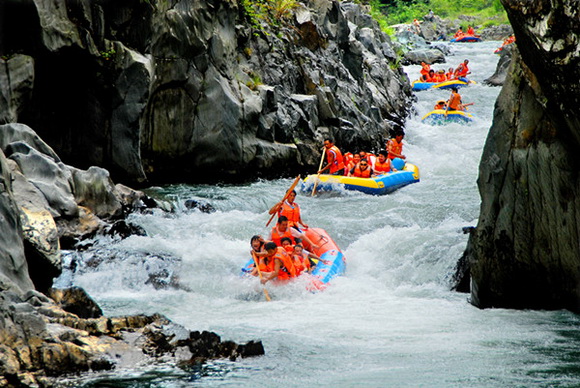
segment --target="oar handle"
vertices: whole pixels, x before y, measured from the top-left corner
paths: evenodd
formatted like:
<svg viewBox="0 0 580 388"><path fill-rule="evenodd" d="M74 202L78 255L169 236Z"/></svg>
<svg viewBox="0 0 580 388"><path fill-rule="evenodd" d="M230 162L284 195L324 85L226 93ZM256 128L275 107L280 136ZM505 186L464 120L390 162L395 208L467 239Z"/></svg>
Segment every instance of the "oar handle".
<svg viewBox="0 0 580 388"><path fill-rule="evenodd" d="M316 192L316 190L319 180L320 174L321 176L320 172L318 172L316 180L314 184L311 196L314 196ZM320 162L318 171L320 171L322 167L324 159L326 152L326 147L324 147L323 150Z"/></svg>
<svg viewBox="0 0 580 388"><path fill-rule="evenodd" d="M253 250L252 251L251 253L256 267L260 280L262 280L262 275L261 271L259 267L259 263L257 258ZM271 299L268 292L266 288L264 287L263 289L265 297L267 301L271 301Z"/></svg>

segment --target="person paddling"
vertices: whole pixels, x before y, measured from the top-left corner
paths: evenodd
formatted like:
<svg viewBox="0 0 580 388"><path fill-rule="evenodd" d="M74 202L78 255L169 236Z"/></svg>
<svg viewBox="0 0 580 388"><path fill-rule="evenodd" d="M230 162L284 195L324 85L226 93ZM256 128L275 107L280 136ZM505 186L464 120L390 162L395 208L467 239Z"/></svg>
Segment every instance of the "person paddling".
<svg viewBox="0 0 580 388"><path fill-rule="evenodd" d="M333 140L329 138L324 140L324 147L326 148L326 152L327 164L321 169L317 172L320 174L329 169L329 175L344 175L344 166L342 154L340 150L334 144Z"/></svg>
<svg viewBox="0 0 580 388"><path fill-rule="evenodd" d="M299 205L295 201L297 193L293 189L285 200L277 203L269 210L269 214L273 214L277 212L279 217L284 216L288 219L288 223L290 227L294 227L298 228L300 224L304 228L308 228L308 225L303 222L301 218L301 213Z"/></svg>

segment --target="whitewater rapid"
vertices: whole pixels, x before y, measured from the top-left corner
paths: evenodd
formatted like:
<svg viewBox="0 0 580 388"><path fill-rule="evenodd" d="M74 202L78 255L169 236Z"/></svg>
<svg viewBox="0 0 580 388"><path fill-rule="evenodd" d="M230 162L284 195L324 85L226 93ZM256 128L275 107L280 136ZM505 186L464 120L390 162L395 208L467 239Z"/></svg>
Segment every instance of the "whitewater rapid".
<svg viewBox="0 0 580 388"><path fill-rule="evenodd" d="M461 90L464 102L475 102L469 111L476 119L469 125L428 126L419 119L431 109L437 99L448 99L449 91L434 90L417 93L416 113L407 121L404 154L421 169L421 181L381 198L350 191L338 196L311 197L300 193L296 199L308 224L326 229L347 257L347 272L322 293L308 293L300 282L283 288L269 288L274 300L266 303L255 280L239 277L241 267L249 257L249 240L253 234L267 234L268 209L283 196L292 179L260 181L245 185L184 185L150 189L148 193L176 203L176 213L132 214L130 221L144 227L148 236L132 236L122 241L101 237L86 253L65 253L65 260L77 260L77 272L66 271L59 281L62 286L73 284L85 288L110 316L141 313L160 313L191 330L209 330L240 343L255 339L263 340L266 356L235 361L214 361L193 372L167 366L86 376L74 383L81 386L216 387L437 387L574 386L580 374L573 356L580 337L576 329L578 317L568 312L521 311L497 309L479 310L468 303L468 295L449 291L449 280L468 240L462 228L476 225L480 201L476 183L479 161L493 115L494 104L500 89L482 85L482 81L493 74L498 58L492 52L501 42L452 45L447 64L433 67L449 68L469 58L474 84ZM218 209L212 214L186 210L183 204L186 199L204 200ZM419 66L405 67L411 80L418 78ZM171 285L158 290L151 278Z"/></svg>

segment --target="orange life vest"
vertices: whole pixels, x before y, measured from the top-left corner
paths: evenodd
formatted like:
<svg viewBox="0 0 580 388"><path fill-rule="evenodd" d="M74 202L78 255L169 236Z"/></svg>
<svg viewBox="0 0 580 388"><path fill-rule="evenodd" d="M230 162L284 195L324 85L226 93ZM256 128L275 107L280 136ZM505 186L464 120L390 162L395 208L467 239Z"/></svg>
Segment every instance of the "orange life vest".
<svg viewBox="0 0 580 388"><path fill-rule="evenodd" d="M465 77L469 71L469 70L468 66L464 63L463 63L459 65L455 72L455 73L458 78L461 77Z"/></svg>
<svg viewBox="0 0 580 388"><path fill-rule="evenodd" d="M400 157L393 154L401 155L402 153L403 143L398 143L396 139L395 140L394 138L389 140L387 149L389 154L389 156L388 154L389 159L393 159L396 157Z"/></svg>
<svg viewBox="0 0 580 388"><path fill-rule="evenodd" d="M293 236L289 227L288 227L284 233L278 231L277 226L276 226L272 228L271 234L272 240L276 245L280 247L281 245L281 239L285 237L287 237L291 239L293 246L295 243L295 241Z"/></svg>
<svg viewBox="0 0 580 388"><path fill-rule="evenodd" d="M448 80L452 80L454 77L454 72L452 71L450 71L446 73L446 77Z"/></svg>
<svg viewBox="0 0 580 388"><path fill-rule="evenodd" d="M447 81L447 75L444 74L446 73L443 73L439 74L439 82L443 82Z"/></svg>
<svg viewBox="0 0 580 388"><path fill-rule="evenodd" d="M344 164L342 154L340 150L336 146L332 146L331 148L326 150L327 156L327 163L332 163L330 167L330 174L332 174L338 171L339 170L344 169ZM331 160L331 154L335 155L334 156L334 161Z"/></svg>
<svg viewBox="0 0 580 388"><path fill-rule="evenodd" d="M364 170L361 170L358 164L354 169L353 174L354 177L369 178L370 178L371 174L371 169L372 168L368 167Z"/></svg>
<svg viewBox="0 0 580 388"><path fill-rule="evenodd" d="M422 69L420 70L420 74L427 76L429 73L430 69L430 65L423 62L421 63Z"/></svg>
<svg viewBox="0 0 580 388"><path fill-rule="evenodd" d="M296 225L300 219L300 209L299 205L295 202L291 205L286 201L284 201L279 211L279 216L286 216L288 220L290 226Z"/></svg>
<svg viewBox="0 0 580 388"><path fill-rule="evenodd" d="M281 266L278 275L278 279L287 279L296 276L296 270L293 263L291 256L287 253L285 249L279 246L276 253L273 258L281 260Z"/></svg>
<svg viewBox="0 0 580 388"><path fill-rule="evenodd" d="M293 254L293 262L296 272L296 276L300 275L300 273L304 271L308 271L310 268L310 261L307 256L303 253L302 255Z"/></svg>
<svg viewBox="0 0 580 388"><path fill-rule="evenodd" d="M448 104L449 110L460 110L461 98L459 94L454 92L453 92L449 100Z"/></svg>
<svg viewBox="0 0 580 388"><path fill-rule="evenodd" d="M376 174L383 174L388 172L391 171L391 166L390 159L387 158L384 163L382 163L377 159L375 162L375 167L374 169Z"/></svg>

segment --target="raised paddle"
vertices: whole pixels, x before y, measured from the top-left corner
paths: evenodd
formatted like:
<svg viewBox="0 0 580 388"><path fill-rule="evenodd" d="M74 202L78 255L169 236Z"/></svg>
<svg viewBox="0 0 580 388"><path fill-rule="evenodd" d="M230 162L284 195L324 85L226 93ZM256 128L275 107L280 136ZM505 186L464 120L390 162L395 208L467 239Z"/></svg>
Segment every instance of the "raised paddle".
<svg viewBox="0 0 580 388"><path fill-rule="evenodd" d="M321 175L320 172L318 172L316 180L314 184L313 189L311 196L314 196L316 191L316 190L320 175ZM321 170L325 155L326 151L326 147L324 147L323 150L320 162L318 171L320 171Z"/></svg>
<svg viewBox="0 0 580 388"><path fill-rule="evenodd" d="M251 251L252 255L258 274L261 281L262 279L262 275L261 271L259 267L259 263L257 258L253 250ZM271 299L267 290L264 285L263 291L267 301L271 301Z"/></svg>
<svg viewBox="0 0 580 388"><path fill-rule="evenodd" d="M298 183L300 179L300 175L298 175L291 186L286 192L281 202L284 202L288 197L293 190L294 190ZM266 224L266 228L270 223L274 217L274 215L278 212L276 211L275 211L270 218Z"/></svg>

